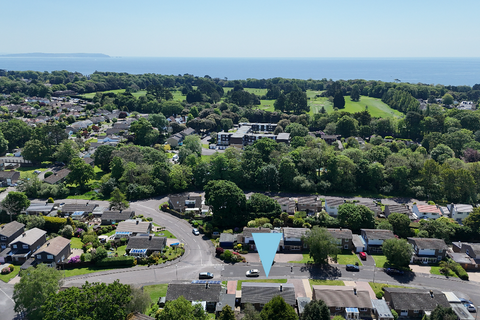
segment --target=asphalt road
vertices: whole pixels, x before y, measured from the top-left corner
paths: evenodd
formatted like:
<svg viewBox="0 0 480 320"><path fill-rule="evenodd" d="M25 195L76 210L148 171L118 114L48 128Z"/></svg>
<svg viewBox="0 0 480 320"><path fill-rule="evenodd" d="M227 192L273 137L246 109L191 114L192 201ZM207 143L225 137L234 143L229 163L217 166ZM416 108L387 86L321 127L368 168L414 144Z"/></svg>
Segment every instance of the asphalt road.
<svg viewBox="0 0 480 320"><path fill-rule="evenodd" d="M185 246L186 252L182 258L169 264L149 267L146 266L102 272L67 278L63 285L70 286L82 285L85 281L110 283L118 279L121 283L140 285L146 285L160 283L167 283L173 280L193 280L198 279L198 273L205 271L214 273L214 280L240 280L247 279L245 272L250 269L259 269L260 273L259 279L266 279L261 263L252 263L231 265L222 263L214 257L214 247L210 240L202 237L193 235L191 226L185 221L158 210L159 205L167 200L167 198L159 198L141 201L132 202L131 207L138 215L142 214L147 217L152 217L154 222L164 227L175 235ZM270 270L269 278L277 278L302 279L306 278L319 279L332 279L362 281L369 281L438 290L459 292L459 296L471 299L476 306L480 305L480 283L464 281L453 278L449 279L429 274L414 273L403 276L392 276L385 274L379 267L374 270L373 266L362 266L359 272L348 272L341 266L318 267L287 263L275 263ZM9 320L14 318L12 295L14 286L0 281L0 320ZM60 202L71 203L85 203L85 200L63 200ZM94 201L107 207L108 202Z"/></svg>

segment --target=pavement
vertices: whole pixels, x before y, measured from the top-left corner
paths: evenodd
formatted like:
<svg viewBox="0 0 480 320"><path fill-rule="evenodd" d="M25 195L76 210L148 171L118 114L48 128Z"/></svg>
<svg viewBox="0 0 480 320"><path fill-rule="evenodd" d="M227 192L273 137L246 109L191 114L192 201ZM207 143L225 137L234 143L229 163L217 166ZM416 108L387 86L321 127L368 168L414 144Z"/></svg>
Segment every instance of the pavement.
<svg viewBox="0 0 480 320"><path fill-rule="evenodd" d="M290 261L300 261L304 258L302 254L282 253L277 253L274 259L275 263L287 263ZM256 253L252 252L252 253L245 254L243 255L248 263L258 263L260 262L260 258L258 253Z"/></svg>

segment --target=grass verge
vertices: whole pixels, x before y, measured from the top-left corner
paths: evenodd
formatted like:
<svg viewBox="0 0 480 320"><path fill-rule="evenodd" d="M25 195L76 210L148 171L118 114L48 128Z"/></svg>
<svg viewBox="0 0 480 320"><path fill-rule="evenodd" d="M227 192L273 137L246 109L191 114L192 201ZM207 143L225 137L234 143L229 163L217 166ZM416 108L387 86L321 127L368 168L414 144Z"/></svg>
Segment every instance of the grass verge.
<svg viewBox="0 0 480 320"><path fill-rule="evenodd" d="M314 263L313 258L310 257L309 253L302 253L303 259L299 261L289 261L289 263Z"/></svg>
<svg viewBox="0 0 480 320"><path fill-rule="evenodd" d="M260 279L258 280L239 280L237 283L237 290L241 290L241 286L243 282L252 282L269 283L287 283L287 279Z"/></svg>
<svg viewBox="0 0 480 320"><path fill-rule="evenodd" d="M340 286L345 286L344 282L341 280L327 280L313 279L309 279L309 282L311 286L314 285L323 285Z"/></svg>
<svg viewBox="0 0 480 320"><path fill-rule="evenodd" d="M357 255L350 251L351 252L345 251L341 252L343 253L337 255L337 263L342 265L353 264L358 263L359 267L363 265L360 260L359 260Z"/></svg>
<svg viewBox="0 0 480 320"><path fill-rule="evenodd" d="M387 263L387 258L383 255L370 255L375 261L376 267L379 268L384 268L386 263Z"/></svg>
<svg viewBox="0 0 480 320"><path fill-rule="evenodd" d="M375 293L376 294L379 292L383 292L383 289L381 289L385 287L402 288L412 288L410 287L403 286L397 285L391 285L383 283L377 283L369 282L369 284Z"/></svg>
<svg viewBox="0 0 480 320"><path fill-rule="evenodd" d="M444 274L440 272L441 267L439 266L432 266L430 270L430 274L440 275L442 276L449 277L453 277L458 278L458 275L454 272L452 270L448 270L448 274Z"/></svg>

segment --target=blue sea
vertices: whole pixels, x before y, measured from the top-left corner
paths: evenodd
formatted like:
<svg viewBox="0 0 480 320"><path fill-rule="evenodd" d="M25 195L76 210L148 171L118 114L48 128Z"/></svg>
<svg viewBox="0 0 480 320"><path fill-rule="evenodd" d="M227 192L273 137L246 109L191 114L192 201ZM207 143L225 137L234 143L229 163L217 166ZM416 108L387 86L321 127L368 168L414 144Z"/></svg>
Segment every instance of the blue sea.
<svg viewBox="0 0 480 320"><path fill-rule="evenodd" d="M480 82L480 58L145 58L123 57L97 58L64 58L0 57L0 69L23 71L25 70L44 71L66 70L87 75L97 71L124 72L135 74L152 73L170 75L182 75L187 73L196 76L203 76L208 75L213 78L244 79L250 78L263 79L278 77L304 79L327 79L340 80L359 79L387 81L391 82L397 79L402 82L451 85L473 85Z"/></svg>

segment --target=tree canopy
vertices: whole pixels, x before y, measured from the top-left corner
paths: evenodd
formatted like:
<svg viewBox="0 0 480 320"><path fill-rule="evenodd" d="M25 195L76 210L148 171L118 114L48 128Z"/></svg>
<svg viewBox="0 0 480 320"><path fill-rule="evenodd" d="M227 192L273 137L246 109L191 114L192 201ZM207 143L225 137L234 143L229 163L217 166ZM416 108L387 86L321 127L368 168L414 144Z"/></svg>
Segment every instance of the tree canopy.
<svg viewBox="0 0 480 320"><path fill-rule="evenodd" d="M340 251L338 248L336 241L332 236L325 228L321 228L315 225L311 230L307 232L303 239L304 243L308 244L309 250L309 254L316 264L328 264L328 257L336 261L337 255Z"/></svg>

